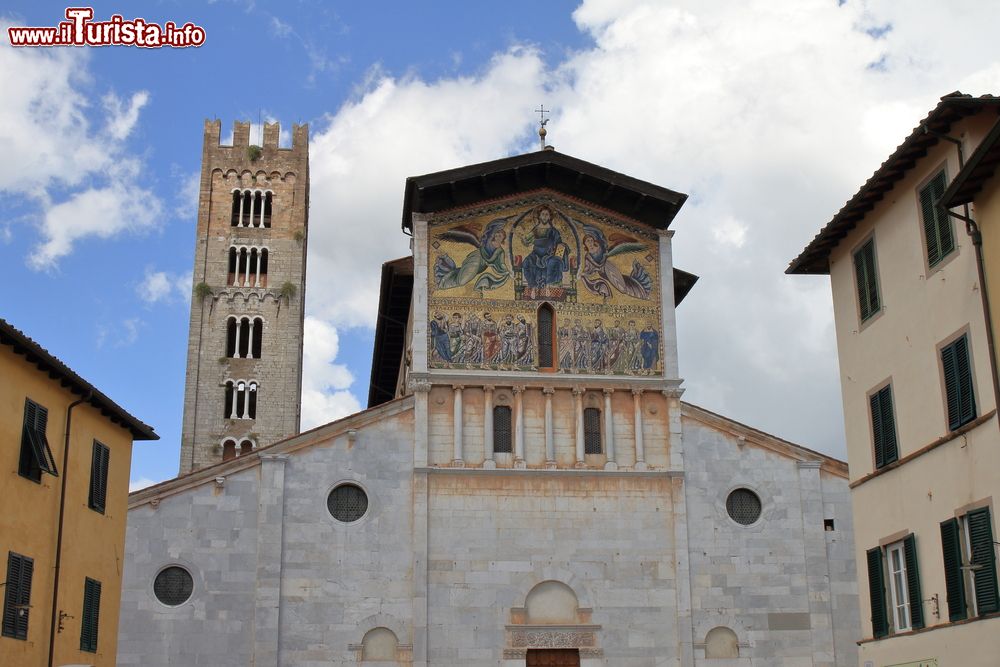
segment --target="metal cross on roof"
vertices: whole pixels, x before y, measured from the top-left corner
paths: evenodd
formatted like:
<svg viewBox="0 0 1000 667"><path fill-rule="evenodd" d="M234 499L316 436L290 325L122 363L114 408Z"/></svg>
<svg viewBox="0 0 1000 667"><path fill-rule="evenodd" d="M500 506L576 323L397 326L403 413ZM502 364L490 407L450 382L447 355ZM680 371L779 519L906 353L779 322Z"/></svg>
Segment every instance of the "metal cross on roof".
<svg viewBox="0 0 1000 667"><path fill-rule="evenodd" d="M545 114L550 113L550 110L544 110L544 103L539 108L534 111L540 115L540 127L538 133L540 138L541 148L544 150L546 146L545 141L545 137L547 133L545 126L550 119L545 118Z"/></svg>

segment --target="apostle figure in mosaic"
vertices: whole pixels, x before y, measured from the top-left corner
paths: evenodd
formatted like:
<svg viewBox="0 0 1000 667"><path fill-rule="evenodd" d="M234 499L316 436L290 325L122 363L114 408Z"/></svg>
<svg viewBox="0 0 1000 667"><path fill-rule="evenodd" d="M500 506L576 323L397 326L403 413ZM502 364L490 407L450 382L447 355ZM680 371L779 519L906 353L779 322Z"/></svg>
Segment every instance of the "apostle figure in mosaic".
<svg viewBox="0 0 1000 667"><path fill-rule="evenodd" d="M570 370L575 367L574 356L574 347L571 329L567 326L563 326L558 329L557 336L559 359L559 368L563 370Z"/></svg>
<svg viewBox="0 0 1000 667"><path fill-rule="evenodd" d="M446 362L451 362L451 351L447 317L438 312L430 323L430 337L433 351L439 360Z"/></svg>
<svg viewBox="0 0 1000 667"><path fill-rule="evenodd" d="M493 318L491 313L487 312L483 316L483 321L481 326L482 348L483 362L489 365L498 363L498 358L500 354L501 344L497 323Z"/></svg>
<svg viewBox="0 0 1000 667"><path fill-rule="evenodd" d="M569 248L563 241L560 233L552 223L552 211L546 204L536 208L532 213L536 222L522 241L527 245L532 246L532 251L523 259L522 268L525 284L531 288L541 288L552 285L561 285L563 273L569 268Z"/></svg>
<svg viewBox="0 0 1000 667"><path fill-rule="evenodd" d="M527 323L524 316L519 316L517 324L515 325L516 339L515 359L517 365L525 366L529 366L533 364L534 353L534 338L532 334L532 326Z"/></svg>
<svg viewBox="0 0 1000 667"><path fill-rule="evenodd" d="M645 245L628 237L613 235L610 244L601 228L584 224L584 259L581 274L582 281L588 290L602 297L605 301L613 296L612 287L620 293L640 299L649 299L653 284L648 273L637 260L633 260L632 270L629 275L623 275L620 269L609 259L619 255L640 252L646 249Z"/></svg>
<svg viewBox="0 0 1000 667"><path fill-rule="evenodd" d="M606 355L609 342L609 338L607 333L604 329L601 320L595 320L593 329L591 333L591 351L590 368L596 372L604 371L606 367Z"/></svg>
<svg viewBox="0 0 1000 667"><path fill-rule="evenodd" d="M650 322L646 326L640 334L642 364L644 369L655 369L659 359L659 335Z"/></svg>
<svg viewBox="0 0 1000 667"><path fill-rule="evenodd" d="M498 362L502 365L514 363L516 359L517 337L517 330L511 314L506 314L498 327L498 331L500 338L500 351L498 357Z"/></svg>
<svg viewBox="0 0 1000 667"><path fill-rule="evenodd" d="M641 356L639 350L640 339L635 320L629 320L627 329L622 333L622 351L619 359L618 370L624 373L628 373L637 370L641 367Z"/></svg>
<svg viewBox="0 0 1000 667"><path fill-rule="evenodd" d="M439 289L448 289L465 285L475 280L474 287L480 291L493 289L502 285L508 280L510 273L506 265L503 244L507 234L503 228L508 221L507 217L491 221L487 224L481 235L477 237L474 229L464 226L454 228L443 233L437 238L441 240L462 243L474 246L474 250L467 255L459 267L449 255L443 253L437 256L434 266L435 283Z"/></svg>
<svg viewBox="0 0 1000 667"><path fill-rule="evenodd" d="M483 360L483 349L482 340L480 335L481 329L481 322L475 314L470 314L467 319L463 332L463 358L465 363L470 364L482 364Z"/></svg>
<svg viewBox="0 0 1000 667"><path fill-rule="evenodd" d="M623 331L620 320L615 320L613 324L607 331L609 340L606 358L605 367L610 370L618 370L617 364L622 352L622 339Z"/></svg>
<svg viewBox="0 0 1000 667"><path fill-rule="evenodd" d="M589 368L590 350L590 334L582 324L580 320L576 318L572 331L572 335L574 343L574 350L575 368L579 370L585 370Z"/></svg>
<svg viewBox="0 0 1000 667"><path fill-rule="evenodd" d="M462 363L465 361L463 344L464 340L464 335L462 317L461 313L455 312L448 322L448 329L450 356L450 361L457 363Z"/></svg>

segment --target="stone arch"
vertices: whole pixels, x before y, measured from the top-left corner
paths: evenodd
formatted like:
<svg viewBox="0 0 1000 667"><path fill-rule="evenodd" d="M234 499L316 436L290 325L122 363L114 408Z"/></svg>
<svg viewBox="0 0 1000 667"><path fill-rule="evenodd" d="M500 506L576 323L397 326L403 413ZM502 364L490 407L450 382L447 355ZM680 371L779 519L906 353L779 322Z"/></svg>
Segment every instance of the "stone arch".
<svg viewBox="0 0 1000 667"><path fill-rule="evenodd" d="M544 581L553 580L560 582L570 587L576 596L581 610L593 608L592 597L589 590L584 584L582 580L573 573L563 568L553 565L547 565L538 573L521 582L518 599L525 600L532 589Z"/></svg>
<svg viewBox="0 0 1000 667"><path fill-rule="evenodd" d="M735 631L725 626L718 626L713 628L706 634L705 641L705 658L739 658L739 642Z"/></svg>
<svg viewBox="0 0 1000 667"><path fill-rule="evenodd" d="M382 665L387 664L412 665L412 645L403 643L401 638L407 637L406 626L395 617L384 613L370 615L358 623L358 628L364 632L360 643L350 645L349 649L355 652L357 662L373 662Z"/></svg>
<svg viewBox="0 0 1000 667"><path fill-rule="evenodd" d="M398 638L393 631L383 626L379 626L368 631L362 639L362 661L393 661L397 660Z"/></svg>
<svg viewBox="0 0 1000 667"><path fill-rule="evenodd" d="M579 601L573 589L558 580L546 580L533 587L526 597L524 605L527 624L574 624L578 622Z"/></svg>

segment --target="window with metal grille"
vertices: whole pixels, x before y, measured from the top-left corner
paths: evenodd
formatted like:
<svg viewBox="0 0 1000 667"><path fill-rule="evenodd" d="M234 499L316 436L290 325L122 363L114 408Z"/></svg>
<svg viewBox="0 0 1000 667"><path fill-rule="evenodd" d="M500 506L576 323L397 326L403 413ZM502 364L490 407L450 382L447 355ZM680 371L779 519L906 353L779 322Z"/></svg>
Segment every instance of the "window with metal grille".
<svg viewBox="0 0 1000 667"><path fill-rule="evenodd" d="M865 321L880 311L880 298L876 262L874 238L871 238L856 251L853 258L855 271L859 304L859 311L861 322Z"/></svg>
<svg viewBox="0 0 1000 667"><path fill-rule="evenodd" d="M554 360L556 356L554 352L554 313L552 308L549 304L544 304L539 307L537 315L537 328L539 368L554 368Z"/></svg>
<svg viewBox="0 0 1000 667"><path fill-rule="evenodd" d="M101 595L101 582L85 577L85 585L83 607L81 622L80 650L93 653L97 653L100 603Z"/></svg>
<svg viewBox="0 0 1000 667"><path fill-rule="evenodd" d="M19 464L19 475L40 483L42 471L58 477L56 465L46 437L47 417L47 409L31 400L26 398L25 405Z"/></svg>
<svg viewBox="0 0 1000 667"><path fill-rule="evenodd" d="M170 566L160 571L154 580L153 590L156 598L166 606L178 606L186 602L191 596L193 592L193 578L187 570L179 566Z"/></svg>
<svg viewBox="0 0 1000 667"><path fill-rule="evenodd" d="M937 204L946 189L946 175L942 169L920 192L919 196L925 236L928 264L932 267L941 261L955 249L954 237L949 216L938 208Z"/></svg>
<svg viewBox="0 0 1000 667"><path fill-rule="evenodd" d="M33 559L10 551L8 555L7 573L4 591L4 602L2 624L2 636L23 640L27 639L30 605L30 598L33 568Z"/></svg>
<svg viewBox="0 0 1000 667"><path fill-rule="evenodd" d="M511 408L507 406L495 406L493 409L493 451L496 453L512 453L512 415Z"/></svg>
<svg viewBox="0 0 1000 667"><path fill-rule="evenodd" d="M898 450L892 398L891 386L888 385L870 396L870 406L873 434L873 442L876 468L880 468L898 460Z"/></svg>
<svg viewBox="0 0 1000 667"><path fill-rule="evenodd" d="M734 521L743 525L750 525L756 522L760 518L762 507L760 499L753 491L745 488L740 488L732 491L727 498L726 504L726 508L729 515Z"/></svg>
<svg viewBox="0 0 1000 667"><path fill-rule="evenodd" d="M332 490L328 497L328 509L334 518L344 523L350 523L358 520L364 516L368 508L368 498L363 489L353 484L343 484Z"/></svg>
<svg viewBox="0 0 1000 667"><path fill-rule="evenodd" d="M973 382L968 340L967 336L963 335L952 343L941 349L942 365L946 396L949 426L949 430L955 430L972 421L976 418L976 407L973 386Z"/></svg>
<svg viewBox="0 0 1000 667"><path fill-rule="evenodd" d="M105 510L110 454L109 448L94 439L92 454L92 463L88 507L103 514Z"/></svg>
<svg viewBox="0 0 1000 667"><path fill-rule="evenodd" d="M598 454L602 453L601 429L601 419L600 410L596 408L586 408L584 411L584 447L585 454Z"/></svg>

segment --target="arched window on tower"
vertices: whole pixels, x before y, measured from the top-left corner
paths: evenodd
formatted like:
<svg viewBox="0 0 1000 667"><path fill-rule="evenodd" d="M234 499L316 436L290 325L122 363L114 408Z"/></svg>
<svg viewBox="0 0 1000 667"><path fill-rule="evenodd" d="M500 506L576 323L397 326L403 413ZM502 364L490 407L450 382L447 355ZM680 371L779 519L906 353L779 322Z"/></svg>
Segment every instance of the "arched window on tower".
<svg viewBox="0 0 1000 667"><path fill-rule="evenodd" d="M273 196L271 192L268 191L264 193L263 212L263 216L262 221L265 228L271 228L272 206L272 200Z"/></svg>
<svg viewBox="0 0 1000 667"><path fill-rule="evenodd" d="M496 453L512 453L512 414L510 406L495 406L493 409L493 451Z"/></svg>
<svg viewBox="0 0 1000 667"><path fill-rule="evenodd" d="M268 259L269 252L267 248L231 246L229 252L227 284L231 286L266 287L267 283Z"/></svg>
<svg viewBox="0 0 1000 667"><path fill-rule="evenodd" d="M599 408L585 408L583 416L584 418L584 438L585 454L602 454L601 428L601 417Z"/></svg>
<svg viewBox="0 0 1000 667"><path fill-rule="evenodd" d="M273 193L269 191L235 189L233 195L231 218L231 227L247 227L270 228L271 224L272 212Z"/></svg>
<svg viewBox="0 0 1000 667"><path fill-rule="evenodd" d="M225 385L225 419L256 419L257 396L258 384L253 381L248 382L243 380L228 380Z"/></svg>
<svg viewBox="0 0 1000 667"><path fill-rule="evenodd" d="M230 317L227 321L226 356L232 358L261 358L262 348L263 320L258 317L252 318L244 317L240 318Z"/></svg>
<svg viewBox="0 0 1000 667"><path fill-rule="evenodd" d="M556 360L555 339L555 315L552 306L546 303L540 306L537 312L537 327L538 361L539 369L554 369Z"/></svg>
<svg viewBox="0 0 1000 667"><path fill-rule="evenodd" d="M241 225L241 220L243 196L242 192L238 190L234 190L233 193L231 220L231 226L236 227Z"/></svg>
<svg viewBox="0 0 1000 667"><path fill-rule="evenodd" d="M236 442L233 440L226 440L223 444L223 461L227 461L232 459L237 456L236 449Z"/></svg>

